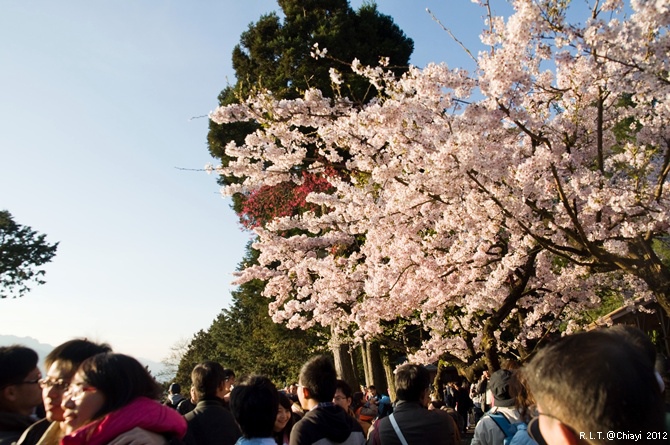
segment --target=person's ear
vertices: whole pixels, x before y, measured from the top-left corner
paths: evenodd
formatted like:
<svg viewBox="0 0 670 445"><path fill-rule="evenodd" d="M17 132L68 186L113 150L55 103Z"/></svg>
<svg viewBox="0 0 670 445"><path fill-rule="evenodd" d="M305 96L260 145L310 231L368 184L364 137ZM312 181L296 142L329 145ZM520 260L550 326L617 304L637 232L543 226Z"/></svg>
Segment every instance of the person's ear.
<svg viewBox="0 0 670 445"><path fill-rule="evenodd" d="M420 396L420 400L419 400L422 406L427 407L430 403L430 388L427 388L422 391Z"/></svg>
<svg viewBox="0 0 670 445"><path fill-rule="evenodd" d="M307 387L303 386L299 387L299 388L303 393L304 400L305 399L311 399L311 393Z"/></svg>
<svg viewBox="0 0 670 445"><path fill-rule="evenodd" d="M559 425L559 430L561 434L563 439L563 443L570 445L575 445L579 444L579 439L576 435L575 431L566 425L561 422Z"/></svg>
<svg viewBox="0 0 670 445"><path fill-rule="evenodd" d="M4 400L9 401L7 402L12 402L16 401L17 397L16 385L10 385L4 388L3 387L0 397Z"/></svg>

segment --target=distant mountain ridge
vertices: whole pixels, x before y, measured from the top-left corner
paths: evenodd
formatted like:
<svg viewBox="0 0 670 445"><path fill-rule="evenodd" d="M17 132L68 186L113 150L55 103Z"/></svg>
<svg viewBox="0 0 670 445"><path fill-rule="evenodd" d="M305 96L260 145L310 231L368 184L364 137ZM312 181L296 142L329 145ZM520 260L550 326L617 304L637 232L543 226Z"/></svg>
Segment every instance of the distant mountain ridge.
<svg viewBox="0 0 670 445"><path fill-rule="evenodd" d="M0 334L0 346L8 346L16 344L22 345L30 348L36 351L39 357L39 366L44 374L43 364L45 357L56 347L52 345L39 342L37 339L30 337L20 337L13 335L6 335ZM165 367L162 363L139 357L136 357L142 364L148 367L152 374L152 375L160 377L161 373Z"/></svg>

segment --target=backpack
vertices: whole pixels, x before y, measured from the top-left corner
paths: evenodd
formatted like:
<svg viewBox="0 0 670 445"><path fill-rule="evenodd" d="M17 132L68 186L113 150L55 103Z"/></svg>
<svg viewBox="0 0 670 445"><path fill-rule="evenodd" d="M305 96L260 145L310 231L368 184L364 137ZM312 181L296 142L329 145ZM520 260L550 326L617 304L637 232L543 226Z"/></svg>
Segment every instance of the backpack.
<svg viewBox="0 0 670 445"><path fill-rule="evenodd" d="M380 398L378 406L378 413L377 418L381 418L385 417L389 415L393 412L393 407L389 396L384 395Z"/></svg>
<svg viewBox="0 0 670 445"><path fill-rule="evenodd" d="M195 405L188 399L186 398L181 399L174 408L181 414L184 415L189 412L195 409Z"/></svg>
<svg viewBox="0 0 670 445"><path fill-rule="evenodd" d="M370 402L367 402L357 410L356 413L361 420L365 421L370 422L375 419L378 415L378 407Z"/></svg>
<svg viewBox="0 0 670 445"><path fill-rule="evenodd" d="M491 417L497 425L503 432L505 435L503 445L519 445L533 443L534 442L527 433L527 425L523 422L518 422L512 423L501 413L487 413L487 416Z"/></svg>

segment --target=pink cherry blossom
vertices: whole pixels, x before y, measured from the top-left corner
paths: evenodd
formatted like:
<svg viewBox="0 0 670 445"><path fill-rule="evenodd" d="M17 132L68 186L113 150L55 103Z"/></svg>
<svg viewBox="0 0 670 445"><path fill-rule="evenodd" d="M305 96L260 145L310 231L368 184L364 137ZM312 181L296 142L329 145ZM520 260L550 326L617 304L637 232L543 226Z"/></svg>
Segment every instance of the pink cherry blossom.
<svg viewBox="0 0 670 445"><path fill-rule="evenodd" d="M223 188L223 194L248 193L287 181L300 182L305 169L318 176L333 166L344 174L327 178L335 192L309 194L305 200L325 210L278 218L256 229L259 264L240 271L239 282L258 278L267 282L265 292L274 321L298 328L321 324L354 341L383 335L382 322L406 319L429 334L420 349L410 351L412 359L431 363L441 356L471 364L482 356L492 340L497 350L523 358L540 338L562 325L570 332L585 324L584 311L598 306L603 291L616 292L631 302L635 297L654 298L670 313L670 272L653 251L654 240L668 239L670 151L670 4L662 1L605 1L578 24L567 23L561 1L514 0L512 17L489 17L490 28L481 39L490 48L479 53L476 73L453 69L442 63L411 69L399 79L383 67L370 68L353 61L350 69L367 78L380 93L376 99L360 107L344 97L327 98L314 89L295 100L278 100L267 90L241 103L217 109L209 117L217 123L253 120L261 125L241 146L230 142L225 153L235 159L217 172L244 178L242 183ZM315 47L315 56L327 51Z"/></svg>

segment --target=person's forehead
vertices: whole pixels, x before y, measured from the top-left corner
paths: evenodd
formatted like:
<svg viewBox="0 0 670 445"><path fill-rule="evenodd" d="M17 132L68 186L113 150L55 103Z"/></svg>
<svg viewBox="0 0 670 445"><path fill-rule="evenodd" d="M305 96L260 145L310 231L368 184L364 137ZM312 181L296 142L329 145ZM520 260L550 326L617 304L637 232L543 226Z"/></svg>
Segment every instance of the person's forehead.
<svg viewBox="0 0 670 445"><path fill-rule="evenodd" d="M72 383L78 384L86 382L83 376L80 372L76 372L73 376L72 379Z"/></svg>
<svg viewBox="0 0 670 445"><path fill-rule="evenodd" d="M72 377L74 373L69 371L69 367L65 367L63 363L57 360L57 361L53 362L47 371L46 375L51 378L58 379L68 379Z"/></svg>

